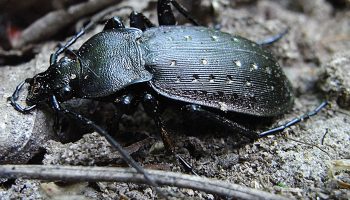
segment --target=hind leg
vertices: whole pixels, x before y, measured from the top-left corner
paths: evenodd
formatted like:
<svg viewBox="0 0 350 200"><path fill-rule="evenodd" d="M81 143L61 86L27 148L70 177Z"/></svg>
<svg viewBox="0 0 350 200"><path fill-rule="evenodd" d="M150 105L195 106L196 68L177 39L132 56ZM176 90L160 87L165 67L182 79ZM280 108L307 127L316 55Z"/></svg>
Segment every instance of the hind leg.
<svg viewBox="0 0 350 200"><path fill-rule="evenodd" d="M262 46L267 46L272 44L276 42L282 38L288 33L289 29L287 29L282 32L277 34L264 39L256 42L258 43L258 44Z"/></svg>
<svg viewBox="0 0 350 200"><path fill-rule="evenodd" d="M259 133L259 137L263 137L281 132L282 132L287 128L295 125L296 124L306 120L313 116L317 114L324 108L328 105L328 103L327 101L323 101L318 107L311 111L301 116L295 118L289 121L278 127L273 128L269 130Z"/></svg>
<svg viewBox="0 0 350 200"><path fill-rule="evenodd" d="M234 132L238 132L239 134L243 135L252 140L255 140L259 138L259 134L254 131L250 130L249 128L245 127L218 114L207 110L198 105L192 104L183 107L183 110L187 112L195 113L195 114L211 120L218 124L218 125L222 125L226 127Z"/></svg>
<svg viewBox="0 0 350 200"><path fill-rule="evenodd" d="M271 135L282 132L287 128L288 128L308 119L313 116L320 112L320 111L328 105L328 101L323 101L318 107L311 111L301 116L295 118L287 122L282 125L268 130L260 133L250 130L250 129L230 120L218 114L209 111L205 109L198 105L188 105L183 108L187 110L187 111L196 113L207 118L212 119L218 123L232 129L232 131L237 131L241 134L253 140Z"/></svg>

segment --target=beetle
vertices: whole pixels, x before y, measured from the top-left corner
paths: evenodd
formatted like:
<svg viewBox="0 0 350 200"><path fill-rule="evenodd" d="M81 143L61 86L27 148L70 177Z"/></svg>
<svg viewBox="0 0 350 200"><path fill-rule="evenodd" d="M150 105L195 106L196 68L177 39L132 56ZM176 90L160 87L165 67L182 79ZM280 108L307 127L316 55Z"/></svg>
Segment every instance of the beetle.
<svg viewBox="0 0 350 200"><path fill-rule="evenodd" d="M90 125L98 132L106 137L109 142L125 157L128 162L146 177L151 184L156 185L111 136L107 132L90 120L76 113L61 107L60 103L73 98L97 99L112 102L119 108L117 119L124 114L128 114L137 104L142 103L146 112L154 119L167 149L174 154L191 171L195 173L189 164L175 153L174 147L161 117L161 108L159 99L179 103L184 110L198 114L211 119L251 138L255 139L279 132L316 114L327 105L326 101L312 111L294 119L278 127L259 133L230 120L224 117L223 113L238 113L246 115L261 117L270 117L282 115L292 108L294 99L291 85L289 81L273 55L262 47L265 43L259 44L244 38L201 26L177 26L171 9L171 5L178 9L181 13L195 25L199 24L174 0L158 0L158 13L159 27L155 27L143 14L132 12L130 16L130 28L126 28L121 20L117 17L108 20L103 30L90 38L75 52L67 49L84 33L84 29L51 55L49 68L44 72L40 73L18 85L11 98L11 104L20 112L28 112L41 103L50 103L55 112L62 112ZM22 107L16 102L20 91L25 83L29 84L27 100L28 107ZM57 62L59 55L64 52L70 52L73 56L64 56Z"/></svg>

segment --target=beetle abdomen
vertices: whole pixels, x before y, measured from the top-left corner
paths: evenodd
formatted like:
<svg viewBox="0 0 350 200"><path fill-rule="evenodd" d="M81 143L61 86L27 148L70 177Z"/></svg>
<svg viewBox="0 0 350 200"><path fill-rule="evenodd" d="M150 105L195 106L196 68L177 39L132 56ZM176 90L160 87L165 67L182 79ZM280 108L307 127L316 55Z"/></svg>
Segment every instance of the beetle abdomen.
<svg viewBox="0 0 350 200"><path fill-rule="evenodd" d="M165 27L153 28L145 31L140 41L144 50L143 55L147 66L153 75L151 82L152 87L159 93L170 98L187 102L220 109L224 111L231 111L261 116L273 116L281 114L292 107L293 101L291 85L278 64L271 54L261 48L258 44L241 37L202 27L170 26Z"/></svg>

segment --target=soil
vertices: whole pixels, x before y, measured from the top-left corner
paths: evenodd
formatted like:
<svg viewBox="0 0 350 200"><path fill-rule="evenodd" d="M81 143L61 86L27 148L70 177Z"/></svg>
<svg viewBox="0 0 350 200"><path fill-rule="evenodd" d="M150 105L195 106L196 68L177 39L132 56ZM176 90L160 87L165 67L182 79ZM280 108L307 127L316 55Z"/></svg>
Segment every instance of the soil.
<svg viewBox="0 0 350 200"><path fill-rule="evenodd" d="M244 123L254 127L259 132L280 125L317 107L323 100L328 99L330 104L318 114L310 119L288 129L279 134L260 139L254 142L242 142L238 134L219 128L202 128L203 122L198 119L190 122L199 125L188 128L180 114L170 110L163 114L173 134L179 154L189 161L199 175L222 180L281 195L293 199L350 199L350 190L341 188L336 179L346 180L350 171L349 167L335 178L329 175L333 161L338 160L350 159L350 31L350 13L348 1L314 0L315 1L289 0L278 1L272 0L243 0L229 1L223 0L183 2L186 7L200 23L233 34L237 34L255 41L259 41L289 29L288 33L280 40L267 47L275 55L293 86L295 95L295 104L293 109L285 115L272 119L265 120L255 119ZM86 127L82 126L70 119L61 119L60 132L52 129L54 117L50 109L45 107L24 115L16 112L7 100L17 85L26 78L45 70L49 64L49 57L56 47L57 41L52 40L43 43L37 47L39 53L31 60L16 66L0 66L0 150L0 162L4 164L33 164L125 166L121 158L110 146L106 140ZM149 186L124 183L78 183L67 186L35 180L18 179L14 180L0 179L0 193L1 199L139 199L152 199L157 196ZM123 117L117 137L127 147L141 141L146 141L130 150L134 158L146 168L183 172L177 162L166 153L152 121L139 106L135 114ZM76 100L66 103L66 106L89 116L99 123L104 124L117 111L109 105L97 102ZM147 1L139 5L137 0L128 1L134 9L145 14L153 22L157 22L155 1ZM224 198L189 189L165 188L185 198L202 199ZM73 45L78 48L87 38L102 30L103 26L98 26ZM180 24L187 23L180 14L176 14ZM127 15L120 16L126 19ZM21 98L26 98L24 93Z"/></svg>

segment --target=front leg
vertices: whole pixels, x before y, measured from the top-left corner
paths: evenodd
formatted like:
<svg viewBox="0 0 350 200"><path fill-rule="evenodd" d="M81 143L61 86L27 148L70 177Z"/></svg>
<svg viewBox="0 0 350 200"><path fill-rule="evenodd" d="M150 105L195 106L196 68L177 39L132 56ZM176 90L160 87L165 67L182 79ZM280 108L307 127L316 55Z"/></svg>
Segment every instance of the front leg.
<svg viewBox="0 0 350 200"><path fill-rule="evenodd" d="M150 185L155 187L155 189L158 193L164 197L166 197L166 196L163 192L159 190L158 185L150 175L130 156L128 152L126 152L119 142L113 138L110 134L94 122L80 114L74 112L61 107L60 103L58 101L55 96L51 96L50 99L50 103L52 108L55 112L59 112L63 114L68 115L79 121L83 124L91 126L94 130L102 136L106 138L106 139L111 145L113 147L118 151L123 158L131 167L135 168L137 172L143 175L146 180Z"/></svg>

